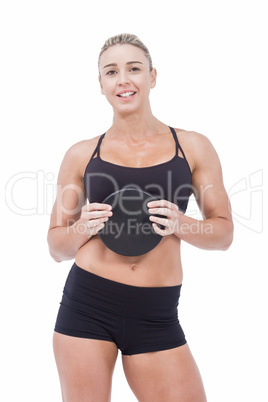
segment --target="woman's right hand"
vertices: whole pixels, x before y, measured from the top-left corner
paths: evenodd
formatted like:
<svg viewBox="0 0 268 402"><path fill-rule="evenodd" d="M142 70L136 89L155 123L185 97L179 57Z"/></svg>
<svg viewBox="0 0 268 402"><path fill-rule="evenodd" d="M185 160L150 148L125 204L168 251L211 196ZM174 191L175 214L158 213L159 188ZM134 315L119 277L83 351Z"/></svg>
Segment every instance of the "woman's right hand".
<svg viewBox="0 0 268 402"><path fill-rule="evenodd" d="M93 154L95 146L98 137L87 141L88 146L82 141L78 142L67 151L62 162L59 173L57 183L57 196L53 206L47 238L48 242L50 255L57 262L74 259L79 249L85 244L104 227L106 221L112 216L111 205L102 203L94 203L86 204L86 197L84 185L84 173L90 152L90 148Z"/></svg>
<svg viewBox="0 0 268 402"><path fill-rule="evenodd" d="M111 205L107 204L97 203L90 203L82 207L80 219L72 225L75 232L81 234L86 235L89 237L95 235L104 227L105 223L113 214L111 210L112 209Z"/></svg>

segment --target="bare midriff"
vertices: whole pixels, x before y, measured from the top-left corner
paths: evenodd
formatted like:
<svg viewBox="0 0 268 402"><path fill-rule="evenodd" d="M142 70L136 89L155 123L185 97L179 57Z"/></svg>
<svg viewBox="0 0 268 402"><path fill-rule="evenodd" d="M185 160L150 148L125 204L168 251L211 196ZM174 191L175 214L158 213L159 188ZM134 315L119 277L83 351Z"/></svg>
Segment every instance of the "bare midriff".
<svg viewBox="0 0 268 402"><path fill-rule="evenodd" d="M79 267L104 278L118 282L134 286L151 287L174 286L180 285L182 281L182 270L180 252L180 240L174 235L164 236L160 243L154 249L147 253L139 256L132 257L120 255L112 251L104 245L99 236L95 235L82 247L78 251L75 258L75 262Z"/></svg>

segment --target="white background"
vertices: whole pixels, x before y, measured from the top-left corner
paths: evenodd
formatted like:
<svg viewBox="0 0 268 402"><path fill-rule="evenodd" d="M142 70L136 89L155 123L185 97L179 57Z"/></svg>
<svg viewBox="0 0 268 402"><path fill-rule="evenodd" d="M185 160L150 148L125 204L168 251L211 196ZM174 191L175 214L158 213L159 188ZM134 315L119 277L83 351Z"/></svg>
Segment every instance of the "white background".
<svg viewBox="0 0 268 402"><path fill-rule="evenodd" d="M221 158L226 189L230 195L235 221L235 236L233 244L228 251L204 251L183 243L184 280L179 310L182 325L204 381L209 402L268 402L267 377L268 352L267 347L267 225L264 221L265 185L267 181L266 138L268 133L267 110L267 18L264 1L189 1L99 1L9 1L1 2L0 18L1 56L1 188L6 187L6 203L2 196L1 348L2 381L0 399L6 402L12 401L43 402L61 400L60 388L52 348L52 334L64 283L72 262L55 263L48 254L46 236L59 166L66 150L75 142L102 134L112 123L112 110L100 92L97 77L97 59L101 46L108 37L123 32L136 33L148 47L158 74L158 84L151 94L152 111L160 120L175 127L198 131L209 137ZM136 401L124 377L119 354L114 375L112 401ZM188 213L192 213L195 205L191 201Z"/></svg>

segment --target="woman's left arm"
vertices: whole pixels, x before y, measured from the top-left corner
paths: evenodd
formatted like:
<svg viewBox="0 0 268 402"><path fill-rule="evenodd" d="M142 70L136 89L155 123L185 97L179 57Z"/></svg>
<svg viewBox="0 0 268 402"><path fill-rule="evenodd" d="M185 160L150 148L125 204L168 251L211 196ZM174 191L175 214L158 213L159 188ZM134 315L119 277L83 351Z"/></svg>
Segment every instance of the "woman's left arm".
<svg viewBox="0 0 268 402"><path fill-rule="evenodd" d="M217 154L211 143L205 136L195 133L189 133L192 138L191 140L193 152L192 158L194 167L192 177L193 192L204 220L199 220L186 216L179 211L177 205L165 200L154 201L148 204L149 208L149 213L156 214L165 215L167 218L159 218L154 216L150 216L155 232L163 236L173 234L179 238L199 248L210 250L224 250L228 249L232 242L233 236L233 226L230 203L223 182L222 171L220 162ZM164 225L165 229L161 230L155 223Z"/></svg>

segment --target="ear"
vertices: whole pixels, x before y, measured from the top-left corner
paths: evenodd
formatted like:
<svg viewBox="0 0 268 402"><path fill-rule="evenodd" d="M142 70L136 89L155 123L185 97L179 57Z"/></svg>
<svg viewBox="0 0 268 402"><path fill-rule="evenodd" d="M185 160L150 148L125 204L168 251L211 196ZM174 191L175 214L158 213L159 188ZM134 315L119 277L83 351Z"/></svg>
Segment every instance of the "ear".
<svg viewBox="0 0 268 402"><path fill-rule="evenodd" d="M104 94L104 92L101 80L101 76L99 75L98 79L100 84L101 90L101 94L105 95Z"/></svg>
<svg viewBox="0 0 268 402"><path fill-rule="evenodd" d="M153 70L151 72L151 81L150 88L154 88L156 85L157 72L155 68L153 68Z"/></svg>

